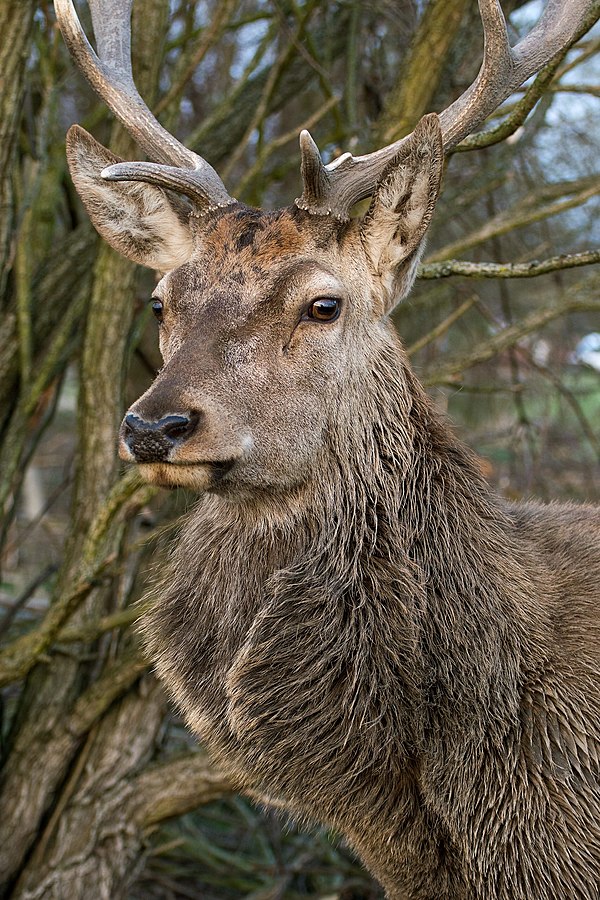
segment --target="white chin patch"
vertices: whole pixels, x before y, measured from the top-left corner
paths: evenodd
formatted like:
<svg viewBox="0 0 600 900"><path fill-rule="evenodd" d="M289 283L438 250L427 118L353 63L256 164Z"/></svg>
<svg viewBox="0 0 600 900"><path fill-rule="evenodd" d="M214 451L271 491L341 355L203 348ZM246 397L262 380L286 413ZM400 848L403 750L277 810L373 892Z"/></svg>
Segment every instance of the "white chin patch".
<svg viewBox="0 0 600 900"><path fill-rule="evenodd" d="M247 454L252 449L254 442L253 438L252 433L248 431L243 434L241 438L241 447L244 454Z"/></svg>

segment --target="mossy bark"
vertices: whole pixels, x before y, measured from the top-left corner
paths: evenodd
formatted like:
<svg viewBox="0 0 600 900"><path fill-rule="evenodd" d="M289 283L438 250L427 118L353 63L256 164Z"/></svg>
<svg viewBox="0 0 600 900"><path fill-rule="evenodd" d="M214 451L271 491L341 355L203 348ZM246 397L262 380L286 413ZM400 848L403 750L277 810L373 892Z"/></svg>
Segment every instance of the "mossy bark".
<svg viewBox="0 0 600 900"><path fill-rule="evenodd" d="M439 83L465 12L470 5L469 0L433 0L427 6L415 34L394 89L389 94L379 130L385 143L392 143L412 131L420 117L431 109L432 100L439 89Z"/></svg>
<svg viewBox="0 0 600 900"><path fill-rule="evenodd" d="M36 5L35 0L1 0L0 5L0 209L0 298L4 291L10 260L14 221L13 168L24 87L24 76L25 64L30 48L30 38L33 15Z"/></svg>

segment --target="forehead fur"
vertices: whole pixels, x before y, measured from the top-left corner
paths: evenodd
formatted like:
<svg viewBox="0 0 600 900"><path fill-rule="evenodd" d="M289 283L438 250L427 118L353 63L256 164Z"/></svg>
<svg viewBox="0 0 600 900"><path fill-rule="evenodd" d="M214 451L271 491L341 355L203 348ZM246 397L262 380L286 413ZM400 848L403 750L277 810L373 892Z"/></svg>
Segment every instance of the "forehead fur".
<svg viewBox="0 0 600 900"><path fill-rule="evenodd" d="M347 228L329 217L315 217L295 207L268 212L236 204L236 206L214 214L210 220L201 220L198 224L195 237L197 251L223 275L232 269L246 266L267 271L272 264L283 259L304 254L316 249L324 250L331 245L342 241Z"/></svg>

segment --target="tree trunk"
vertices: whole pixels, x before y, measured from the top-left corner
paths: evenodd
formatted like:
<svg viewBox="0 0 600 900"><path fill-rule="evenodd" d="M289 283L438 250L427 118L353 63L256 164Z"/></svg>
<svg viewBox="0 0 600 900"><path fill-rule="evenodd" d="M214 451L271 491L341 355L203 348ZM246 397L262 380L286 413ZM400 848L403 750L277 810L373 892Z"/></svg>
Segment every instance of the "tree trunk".
<svg viewBox="0 0 600 900"><path fill-rule="evenodd" d="M0 5L0 207L0 298L3 295L8 271L14 222L14 203L12 182L14 162L24 85L25 64L30 48L30 36L34 10L36 5L35 0L1 0Z"/></svg>

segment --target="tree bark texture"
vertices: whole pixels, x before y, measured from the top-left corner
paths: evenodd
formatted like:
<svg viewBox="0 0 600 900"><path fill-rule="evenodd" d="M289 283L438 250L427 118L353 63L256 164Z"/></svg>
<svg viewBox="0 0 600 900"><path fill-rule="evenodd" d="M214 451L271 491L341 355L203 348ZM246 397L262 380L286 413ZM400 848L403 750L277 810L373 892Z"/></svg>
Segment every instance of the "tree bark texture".
<svg viewBox="0 0 600 900"><path fill-rule="evenodd" d="M36 5L35 0L1 0L0 7L0 297L3 293L9 264L14 221L13 167L24 86L24 75L25 63L30 50L30 36L34 10Z"/></svg>
<svg viewBox="0 0 600 900"><path fill-rule="evenodd" d="M203 754L197 753L152 767L147 765L152 755L157 732L164 717L164 700L161 689L151 676L145 676L125 698L111 709L103 720L87 732L56 805L11 895L11 900L115 900L126 895L127 888L141 861L141 853L146 836L154 824L226 795L232 788L224 777L210 765Z"/></svg>
<svg viewBox="0 0 600 900"><path fill-rule="evenodd" d="M431 109L431 103L438 89L441 76L446 65L465 11L470 5L469 0L433 0L427 7L415 34L395 87L389 94L380 130L383 143L392 143L410 132L424 113Z"/></svg>

